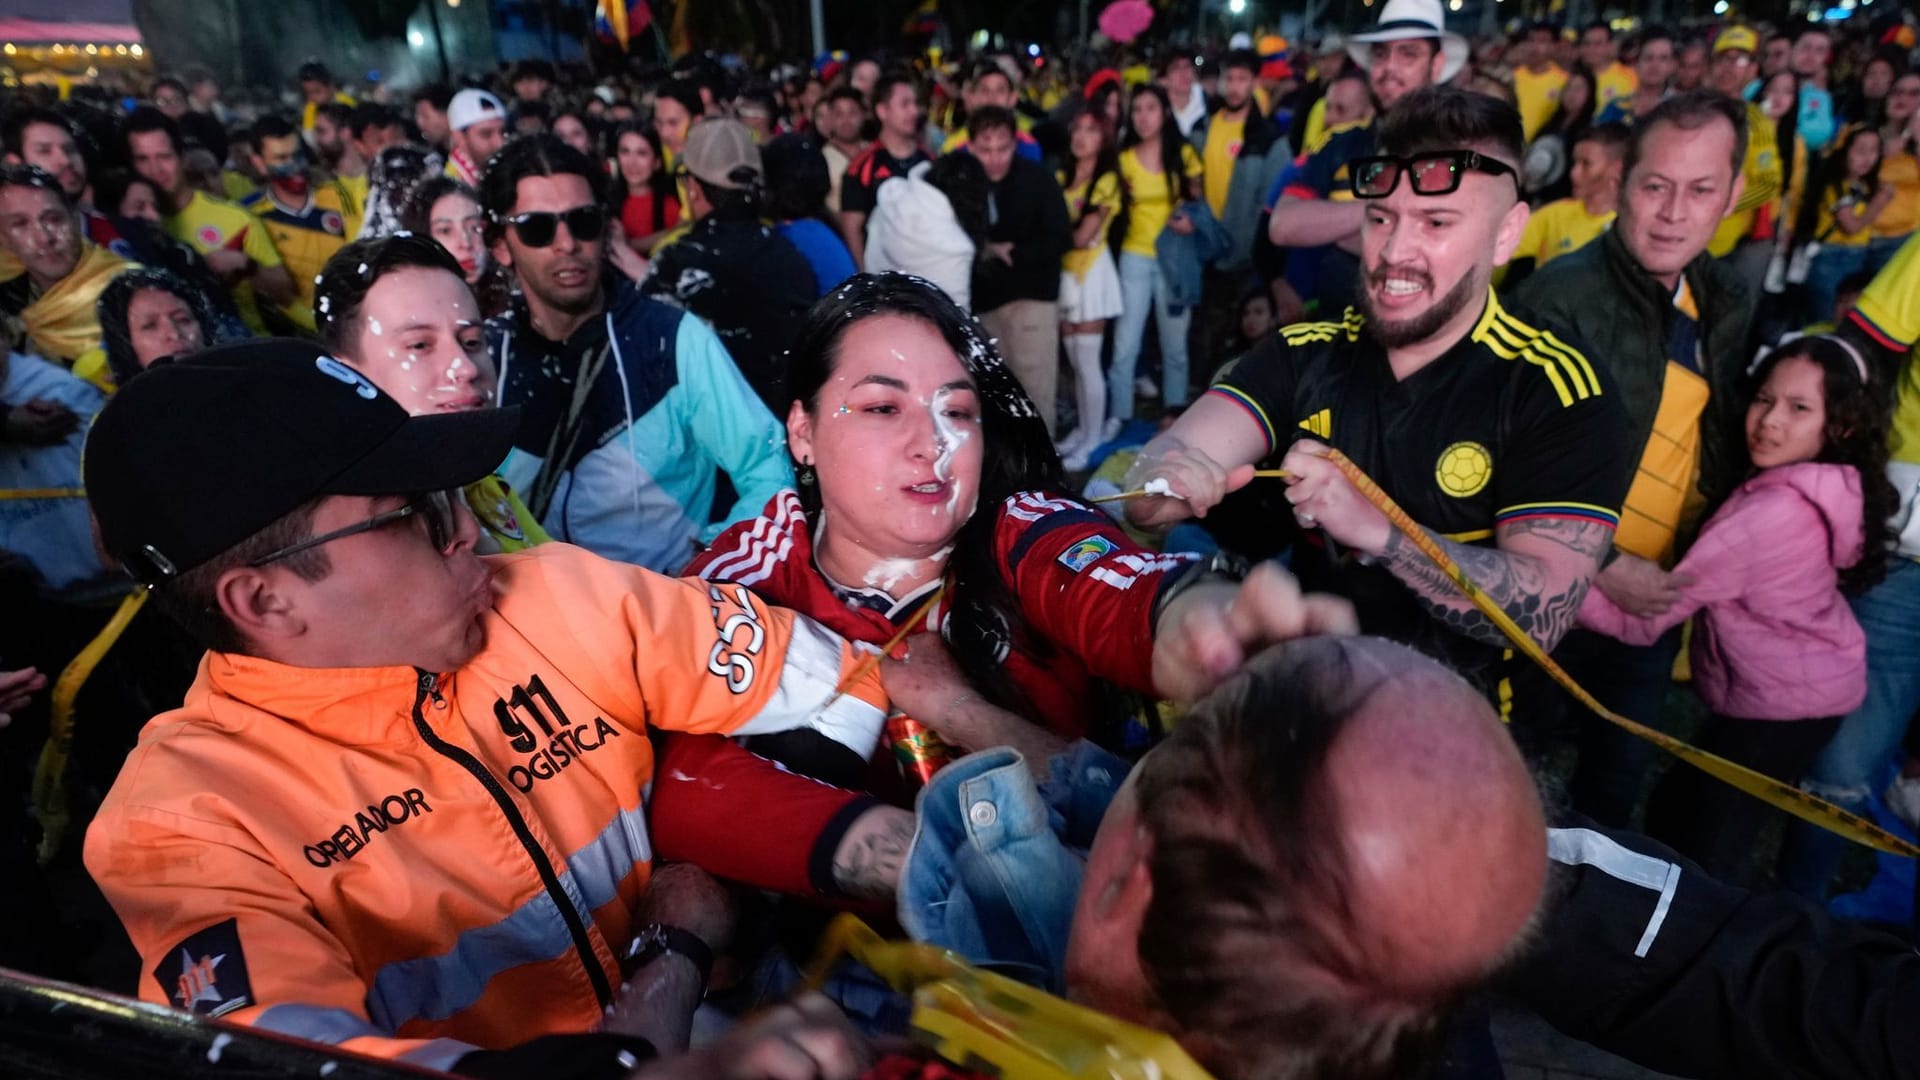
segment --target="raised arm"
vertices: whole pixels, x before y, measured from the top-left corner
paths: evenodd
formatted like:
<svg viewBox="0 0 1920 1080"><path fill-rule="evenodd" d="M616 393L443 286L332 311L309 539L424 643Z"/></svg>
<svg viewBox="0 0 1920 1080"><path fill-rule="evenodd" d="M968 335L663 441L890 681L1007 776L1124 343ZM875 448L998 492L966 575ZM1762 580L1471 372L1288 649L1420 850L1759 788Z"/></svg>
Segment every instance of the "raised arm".
<svg viewBox="0 0 1920 1080"><path fill-rule="evenodd" d="M1316 247L1330 244L1357 245L1364 216L1363 207L1357 202L1341 202L1283 194L1270 216L1269 238L1276 246L1290 248Z"/></svg>
<svg viewBox="0 0 1920 1080"><path fill-rule="evenodd" d="M1199 397L1168 430L1154 437L1142 451L1122 483L1124 489L1164 488L1172 494L1151 496L1128 501L1126 514L1134 524L1151 527L1170 524L1191 516L1203 516L1227 494L1246 484L1252 478L1253 465L1272 450L1267 431L1243 403L1212 391Z"/></svg>

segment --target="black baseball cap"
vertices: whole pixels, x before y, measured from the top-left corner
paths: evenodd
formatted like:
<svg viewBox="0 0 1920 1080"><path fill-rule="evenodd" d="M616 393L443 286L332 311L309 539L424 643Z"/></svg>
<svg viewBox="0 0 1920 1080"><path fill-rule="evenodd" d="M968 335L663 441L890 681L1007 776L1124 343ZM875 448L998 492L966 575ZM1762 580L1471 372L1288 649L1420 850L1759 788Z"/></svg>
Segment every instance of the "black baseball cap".
<svg viewBox="0 0 1920 1080"><path fill-rule="evenodd" d="M127 383L101 410L86 439L81 471L104 548L146 585L160 584L225 552L319 495L410 495L462 486L487 476L507 457L519 421L517 408L414 417L360 373L308 341L265 339L220 346L153 367Z"/></svg>

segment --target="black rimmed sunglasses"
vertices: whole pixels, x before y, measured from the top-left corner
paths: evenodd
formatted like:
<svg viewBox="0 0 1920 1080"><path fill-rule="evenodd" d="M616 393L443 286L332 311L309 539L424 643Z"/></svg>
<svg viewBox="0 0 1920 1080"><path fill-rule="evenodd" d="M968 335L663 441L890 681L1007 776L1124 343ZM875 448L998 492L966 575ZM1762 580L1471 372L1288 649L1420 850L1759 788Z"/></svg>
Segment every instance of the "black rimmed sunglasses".
<svg viewBox="0 0 1920 1080"><path fill-rule="evenodd" d="M1522 194L1520 176L1514 168L1506 163L1471 150L1450 150L1421 153L1409 156L1377 155L1357 158L1350 164L1350 178L1353 195L1363 199L1377 199L1387 197L1396 189L1403 174L1409 176L1414 194L1422 196L1439 196L1453 193L1458 189L1465 173L1471 171L1512 177L1517 194Z"/></svg>
<svg viewBox="0 0 1920 1080"><path fill-rule="evenodd" d="M564 222L571 236L578 242L591 242L600 239L606 230L607 218L605 210L598 205L584 205L561 212L533 211L514 215L506 219L522 243L531 248L543 248L553 243L560 223Z"/></svg>
<svg viewBox="0 0 1920 1080"><path fill-rule="evenodd" d="M358 523L303 540L277 550L249 562L247 566L257 568L343 538L377 530L419 514L425 524L430 541L437 551L445 551L452 541L455 531L453 500L456 496L446 491L437 491L416 496L400 507L374 516Z"/></svg>

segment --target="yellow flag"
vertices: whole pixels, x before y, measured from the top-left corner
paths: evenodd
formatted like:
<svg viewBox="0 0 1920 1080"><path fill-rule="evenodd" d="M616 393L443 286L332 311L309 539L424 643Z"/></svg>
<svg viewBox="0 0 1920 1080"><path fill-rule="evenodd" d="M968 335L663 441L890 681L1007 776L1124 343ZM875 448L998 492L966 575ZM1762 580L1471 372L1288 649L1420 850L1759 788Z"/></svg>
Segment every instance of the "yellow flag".
<svg viewBox="0 0 1920 1080"><path fill-rule="evenodd" d="M598 0L601 17L606 20L615 38L623 50L627 49L629 31L627 19L627 9L626 0Z"/></svg>

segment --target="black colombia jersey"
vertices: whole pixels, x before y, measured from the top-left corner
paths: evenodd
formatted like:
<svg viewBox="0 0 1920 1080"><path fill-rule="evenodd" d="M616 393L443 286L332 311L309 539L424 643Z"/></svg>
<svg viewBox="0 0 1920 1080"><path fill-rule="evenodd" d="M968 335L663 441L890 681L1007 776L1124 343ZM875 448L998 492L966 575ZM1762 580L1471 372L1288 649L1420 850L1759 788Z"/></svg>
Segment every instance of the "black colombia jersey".
<svg viewBox="0 0 1920 1080"><path fill-rule="evenodd" d="M1615 526L1634 462L1625 444L1625 418L1608 377L1573 344L1506 311L1489 290L1485 310L1468 337L1405 380L1396 380L1384 349L1364 333L1364 315L1349 307L1342 321L1287 325L1226 370L1210 392L1240 406L1263 427L1271 454L1279 457L1296 438L1315 438L1344 452L1420 524L1457 542L1494 547L1494 530L1503 523L1537 517L1584 518ZM1469 639L1439 624L1405 585L1383 568L1335 556L1318 531L1307 531L1292 563L1305 587L1344 594L1355 603L1364 631L1403 641L1450 662L1505 703L1503 649Z"/></svg>

